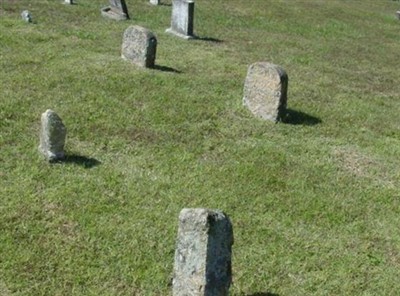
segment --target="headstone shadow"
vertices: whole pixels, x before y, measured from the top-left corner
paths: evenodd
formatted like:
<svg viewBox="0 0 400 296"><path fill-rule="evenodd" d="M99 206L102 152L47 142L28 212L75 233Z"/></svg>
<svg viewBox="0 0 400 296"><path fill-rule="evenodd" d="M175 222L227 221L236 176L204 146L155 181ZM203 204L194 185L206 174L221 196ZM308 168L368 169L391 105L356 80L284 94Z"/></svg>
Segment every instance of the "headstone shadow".
<svg viewBox="0 0 400 296"><path fill-rule="evenodd" d="M279 296L279 294L268 292L257 292L257 293L246 295L247 296Z"/></svg>
<svg viewBox="0 0 400 296"><path fill-rule="evenodd" d="M219 43L225 42L223 40L211 37L205 36L199 36L195 35L193 39L196 40L204 41L208 42Z"/></svg>
<svg viewBox="0 0 400 296"><path fill-rule="evenodd" d="M164 72L178 73L177 74L183 73L182 72L178 70L167 66L155 65L154 64L153 69Z"/></svg>
<svg viewBox="0 0 400 296"><path fill-rule="evenodd" d="M309 126L319 124L323 121L321 119L307 114L303 112L294 110L292 109L287 109L285 118L282 121L287 124L298 125L307 125Z"/></svg>
<svg viewBox="0 0 400 296"><path fill-rule="evenodd" d="M88 169L91 168L92 168L101 164L101 162L94 158L92 158L80 155L74 154L67 154L63 160L58 161L58 162L63 163L70 163L78 165Z"/></svg>

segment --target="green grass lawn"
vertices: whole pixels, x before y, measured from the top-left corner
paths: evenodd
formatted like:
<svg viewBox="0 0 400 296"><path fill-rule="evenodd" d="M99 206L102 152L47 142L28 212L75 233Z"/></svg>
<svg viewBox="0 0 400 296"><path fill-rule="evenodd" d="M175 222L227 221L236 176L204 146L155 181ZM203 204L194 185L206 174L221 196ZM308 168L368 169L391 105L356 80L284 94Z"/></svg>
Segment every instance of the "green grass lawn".
<svg viewBox="0 0 400 296"><path fill-rule="evenodd" d="M234 230L232 295L397 295L400 288L400 72L399 68L400 22L394 14L400 7L398 1L348 0L196 0L194 32L202 39L187 41L165 33L170 24L171 5L153 6L146 0L127 0L131 21L117 22L103 18L99 9L108 4L107 0L77 0L78 5L63 5L61 0L0 0L0 295L169 295L179 211L186 207L203 207L223 210L232 220ZM254 118L242 105L243 86L248 65L260 60L282 65L289 75L288 122L274 124ZM156 69L139 69L120 58L123 31L133 23L153 30L158 40ZM49 164L38 154L40 115L49 107L60 115L68 130L65 163ZM24 23L19 15L25 8L32 12L34 24Z"/></svg>

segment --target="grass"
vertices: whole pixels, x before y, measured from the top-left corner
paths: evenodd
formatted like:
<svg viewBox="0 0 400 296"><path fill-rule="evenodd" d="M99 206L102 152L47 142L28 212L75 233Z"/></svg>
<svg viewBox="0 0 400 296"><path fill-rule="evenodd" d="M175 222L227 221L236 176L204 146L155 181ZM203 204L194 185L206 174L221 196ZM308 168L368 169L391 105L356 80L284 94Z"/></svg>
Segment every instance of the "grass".
<svg viewBox="0 0 400 296"><path fill-rule="evenodd" d="M114 22L101 17L100 9L107 1L81 0L74 6L62 5L60 1L1 0L0 8L0 295L169 295L179 211L185 207L218 208L227 213L233 222L234 234L232 295L397 295L400 259L400 206L398 189L400 184L399 82L398 55L400 48L398 37L400 23L394 15L400 4L395 1L372 1L196 0L194 32L204 40L186 41L164 33L170 22L171 7L167 5L153 7L145 0L127 2L132 19L126 22ZM281 65L289 74L289 123L274 124L255 119L241 104L243 85L248 65L257 61L268 61ZM158 41L156 70L139 69L119 58L123 29L132 24L142 25L156 33ZM68 128L66 163L47 164L37 152L40 114L49 108L56 110ZM34 24L25 24L19 16L23 9L31 10Z"/></svg>

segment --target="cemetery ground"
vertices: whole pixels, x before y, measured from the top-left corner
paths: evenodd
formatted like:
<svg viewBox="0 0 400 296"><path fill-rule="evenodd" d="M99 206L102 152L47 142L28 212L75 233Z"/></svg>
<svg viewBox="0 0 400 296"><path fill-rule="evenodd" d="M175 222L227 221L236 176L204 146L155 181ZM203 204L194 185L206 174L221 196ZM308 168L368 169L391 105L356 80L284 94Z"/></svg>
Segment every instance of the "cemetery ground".
<svg viewBox="0 0 400 296"><path fill-rule="evenodd" d="M196 0L194 30L199 39L187 41L164 32L170 26L171 2L164 0L161 6L149 5L147 0L127 1L131 20L118 22L101 17L100 10L108 0L78 0L76 5L63 5L61 1L0 0L0 295L169 295L179 211L183 208L203 207L223 210L232 220L234 235L231 295L396 295L400 288L400 102L399 39L400 23L395 14L400 7L397 1L350 1ZM248 65L260 60L282 65L289 75L288 116L284 123L275 124L257 119L242 105L243 85ZM120 55L123 31L132 23L148 28L156 34L158 43L155 69L143 69L124 61ZM68 129L65 162L50 164L38 154L40 115L49 108L57 112ZM26 8L32 13L33 23L25 23L19 14Z"/></svg>

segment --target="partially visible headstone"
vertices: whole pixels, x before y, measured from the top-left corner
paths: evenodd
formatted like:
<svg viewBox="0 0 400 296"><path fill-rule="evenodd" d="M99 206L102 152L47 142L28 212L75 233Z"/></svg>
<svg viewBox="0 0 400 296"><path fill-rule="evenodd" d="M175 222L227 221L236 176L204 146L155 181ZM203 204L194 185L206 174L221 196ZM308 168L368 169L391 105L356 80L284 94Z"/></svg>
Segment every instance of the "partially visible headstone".
<svg viewBox="0 0 400 296"><path fill-rule="evenodd" d="M150 3L154 5L160 5L160 2L162 1L158 0L150 0Z"/></svg>
<svg viewBox="0 0 400 296"><path fill-rule="evenodd" d="M66 134L66 129L60 117L52 110L49 109L41 115L41 123L40 142L39 151L44 155L47 160L52 161L63 159L65 156L64 149Z"/></svg>
<svg viewBox="0 0 400 296"><path fill-rule="evenodd" d="M74 1L72 0L64 0L64 4L69 4L70 5L74 4Z"/></svg>
<svg viewBox="0 0 400 296"><path fill-rule="evenodd" d="M227 296L232 279L231 262L233 239L233 232L231 223L229 219L225 214L218 210L200 209L184 209L180 212L179 219L179 225L177 243L175 254L173 285L173 296L206 296L210 295Z"/></svg>
<svg viewBox="0 0 400 296"><path fill-rule="evenodd" d="M30 23L31 21L32 23L32 17L29 11L28 10L24 10L21 14L22 19L25 21Z"/></svg>
<svg viewBox="0 0 400 296"><path fill-rule="evenodd" d="M157 40L154 34L149 30L145 28L138 26L134 25L129 27L124 31L123 38L121 53L122 58L142 67L146 67L150 68L154 67L155 63L157 43Z"/></svg>
<svg viewBox="0 0 400 296"><path fill-rule="evenodd" d="M286 112L287 100L288 77L284 69L279 66L265 62L258 62L249 66L246 79L245 81L244 90L243 104L248 107L251 112L256 116L266 120L277 122L283 119Z"/></svg>
<svg viewBox="0 0 400 296"><path fill-rule="evenodd" d="M172 0L172 10L171 27L165 31L171 33L178 36L182 38L189 39L194 38L193 32L194 10L194 4L195 4L193 0Z"/></svg>
<svg viewBox="0 0 400 296"><path fill-rule="evenodd" d="M396 12L396 14L399 20L400 20L400 10Z"/></svg>
<svg viewBox="0 0 400 296"><path fill-rule="evenodd" d="M125 0L109 0L110 6L102 8L101 11L102 15L109 18L116 20L125 20L129 19L129 16L127 6Z"/></svg>

